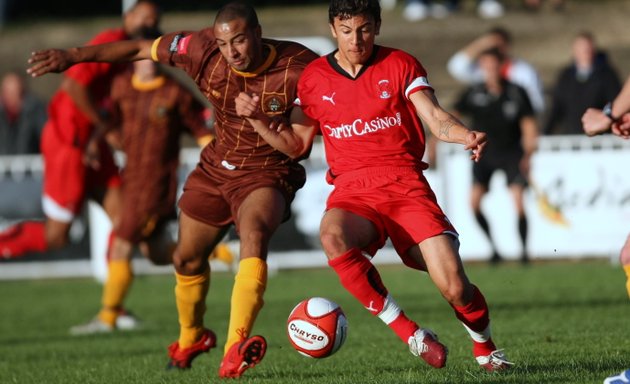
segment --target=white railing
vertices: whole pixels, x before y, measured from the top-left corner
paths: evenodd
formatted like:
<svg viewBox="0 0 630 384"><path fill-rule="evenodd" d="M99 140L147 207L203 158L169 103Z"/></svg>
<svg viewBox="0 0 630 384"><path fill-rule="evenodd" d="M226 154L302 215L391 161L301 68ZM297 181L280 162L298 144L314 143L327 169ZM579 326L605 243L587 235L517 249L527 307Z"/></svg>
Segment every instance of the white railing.
<svg viewBox="0 0 630 384"><path fill-rule="evenodd" d="M526 208L530 225L529 253L535 258L615 257L630 229L627 223L630 216L630 179L626 170L630 162L630 142L613 136L606 135L590 138L583 136L562 136L540 137L538 151L532 160L531 178L535 187L526 194ZM471 181L469 156L459 145L441 144L438 148L438 169L426 171L427 178L436 192L439 202L460 233L461 247L460 251L464 260L481 260L488 256L489 244L476 223L468 205L468 197ZM310 158L303 162L309 174L306 186L299 192L293 205L296 227L316 248L318 224L324 209L325 199L331 187L324 182L325 156L321 143L316 141ZM491 189L482 205L490 223L499 250L508 257L517 257L520 251L515 213L504 176L499 173L491 182ZM0 156L0 184L22 181L32 178L41 178L43 166L40 156ZM325 266L325 257L314 257L307 252L320 252L304 250L292 253L290 265L272 260L282 260L285 254L270 254L270 263L279 267ZM0 279L32 276L25 268L30 264L33 269L35 263L11 263L0 265ZM183 149L180 156L183 181L186 172L193 169L199 158L199 150L195 148ZM387 249L379 260L386 262L396 260ZM140 271L170 271L170 269L154 268L141 264ZM40 268L39 277L49 269L53 277L55 268ZM90 269L89 264L76 272L80 275ZM39 199L34 199L30 204L40 204ZM84 262L89 263L87 253ZM3 217L0 211L0 226Z"/></svg>

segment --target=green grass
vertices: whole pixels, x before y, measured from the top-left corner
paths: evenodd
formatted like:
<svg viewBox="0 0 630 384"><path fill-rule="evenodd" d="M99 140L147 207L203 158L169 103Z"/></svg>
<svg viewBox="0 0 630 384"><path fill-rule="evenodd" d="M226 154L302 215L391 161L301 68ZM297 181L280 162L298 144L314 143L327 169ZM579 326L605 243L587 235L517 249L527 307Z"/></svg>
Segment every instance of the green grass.
<svg viewBox="0 0 630 384"><path fill-rule="evenodd" d="M447 367L436 371L412 356L404 345L377 319L372 317L343 290L332 270L283 271L270 278L264 307L254 331L264 335L269 342L268 353L263 363L246 374L241 381L248 383L423 383L601 383L606 376L630 367L630 305L624 289L624 275L620 269L600 261L537 264L524 269L516 264L494 268L479 264L467 266L469 276L483 291L490 305L495 339L517 365L510 372L498 374L483 373L472 358L468 336L428 278L418 272L394 266L380 267L384 280L399 303L411 317L437 332L450 351ZM178 327L173 294L174 280L172 276L141 276L136 279L127 304L145 320L146 327L141 331L82 337L70 337L67 332L70 326L89 319L98 309L100 286L90 279L0 282L1 311L0 322L0 383L216 383L221 353L217 350L199 357L191 370L184 372L165 372L167 345L177 338ZM285 334L286 317L296 303L309 296L325 296L341 304L349 320L349 339L337 354L327 359L315 360L303 357L291 349ZM233 276L227 273L213 274L205 323L218 333L220 346L224 342Z"/></svg>

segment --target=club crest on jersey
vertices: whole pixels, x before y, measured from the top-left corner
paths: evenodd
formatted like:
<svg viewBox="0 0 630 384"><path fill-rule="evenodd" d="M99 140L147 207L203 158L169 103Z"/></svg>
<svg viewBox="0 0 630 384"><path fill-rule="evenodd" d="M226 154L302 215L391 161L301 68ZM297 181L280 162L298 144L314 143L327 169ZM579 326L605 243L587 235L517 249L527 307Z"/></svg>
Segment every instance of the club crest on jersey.
<svg viewBox="0 0 630 384"><path fill-rule="evenodd" d="M378 94L379 98L384 99L388 99L392 96L392 92L391 87L389 80L383 79L384 80L380 80L377 84Z"/></svg>
<svg viewBox="0 0 630 384"><path fill-rule="evenodd" d="M275 115L284 113L287 105L286 100L286 95L278 93L269 93L265 92L262 96L262 100L261 104L263 112L268 115Z"/></svg>

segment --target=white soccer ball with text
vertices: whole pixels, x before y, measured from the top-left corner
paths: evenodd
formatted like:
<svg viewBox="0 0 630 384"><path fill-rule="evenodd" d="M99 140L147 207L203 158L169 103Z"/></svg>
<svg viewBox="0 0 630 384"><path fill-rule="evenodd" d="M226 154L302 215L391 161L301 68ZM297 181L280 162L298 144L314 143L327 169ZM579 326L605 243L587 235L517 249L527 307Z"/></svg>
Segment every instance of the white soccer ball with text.
<svg viewBox="0 0 630 384"><path fill-rule="evenodd" d="M344 312L338 304L327 299L319 297L313 297L300 302L292 311L288 317L287 326L288 337L292 346L302 355L313 358L323 358L331 355L338 351L345 341L347 334L348 324Z"/></svg>

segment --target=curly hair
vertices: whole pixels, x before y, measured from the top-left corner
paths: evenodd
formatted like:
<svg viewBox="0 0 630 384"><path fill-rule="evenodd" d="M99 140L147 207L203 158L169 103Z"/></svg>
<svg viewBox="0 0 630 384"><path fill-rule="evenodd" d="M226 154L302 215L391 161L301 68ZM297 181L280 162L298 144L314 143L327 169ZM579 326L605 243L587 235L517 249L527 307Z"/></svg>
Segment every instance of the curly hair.
<svg viewBox="0 0 630 384"><path fill-rule="evenodd" d="M358 15L364 15L372 17L376 24L380 24L381 20L381 8L378 0L331 0L329 7L329 23L334 24L334 19L338 17L342 20L348 19Z"/></svg>

